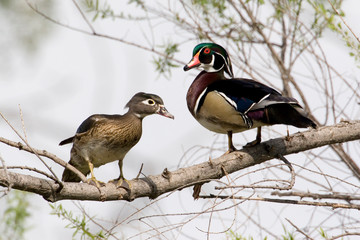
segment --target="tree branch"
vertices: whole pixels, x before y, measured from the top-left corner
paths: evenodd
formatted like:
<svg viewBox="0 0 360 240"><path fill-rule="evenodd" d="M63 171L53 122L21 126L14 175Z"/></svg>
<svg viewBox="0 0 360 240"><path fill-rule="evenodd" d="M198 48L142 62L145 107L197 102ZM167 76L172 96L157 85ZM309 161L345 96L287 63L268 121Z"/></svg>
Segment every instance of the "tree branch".
<svg viewBox="0 0 360 240"><path fill-rule="evenodd" d="M332 193L324 194L315 193L305 192L295 192L297 191L283 192L275 191L271 193L272 194L270 195L284 197L282 196L292 197L296 196L297 197L303 198L322 199L338 199L348 201L360 200L360 196L354 196L351 194Z"/></svg>
<svg viewBox="0 0 360 240"><path fill-rule="evenodd" d="M328 202L303 201L303 200L281 199L274 198L252 197L233 196L231 195L217 195L212 194L208 195L200 195L199 198L208 199L231 199L244 200L259 201L277 203L291 204L298 205L317 206L326 207L330 207L334 209L340 208L349 209L355 209L360 210L360 205L356 204L352 204Z"/></svg>
<svg viewBox="0 0 360 240"><path fill-rule="evenodd" d="M165 193L185 188L202 182L206 182L223 177L226 173L230 174L245 168L273 159L280 154L284 156L328 145L346 142L360 139L360 121L341 122L335 125L322 127L316 130L310 130L294 134L288 137L277 138L262 143L254 147L240 150L211 160L211 162L205 162L185 168L181 168L175 171L138 179L131 180L131 193L122 188L117 188L113 183L108 183L99 189L95 186L84 183L64 183L64 187L59 191L59 185L53 181L36 177L8 171L0 170L0 185L6 187L11 184L12 188L35 193L41 195L47 200L53 202L66 199L89 200L97 201L124 200L131 201L136 198L147 197L153 199Z"/></svg>
<svg viewBox="0 0 360 240"><path fill-rule="evenodd" d="M39 156L43 156L48 158L52 160L56 163L72 171L77 174L77 175L82 181L86 181L86 176L85 176L78 170L67 162L61 159L55 155L46 151L47 150L41 150L33 148L23 144L20 142L15 142L2 137L0 137L0 142L1 142L8 145L12 147L18 148L19 150L23 150L36 155Z"/></svg>
<svg viewBox="0 0 360 240"><path fill-rule="evenodd" d="M162 57L166 57L171 60L179 64L184 65L187 63L185 62L180 60L172 57L167 56L166 54L162 52L157 50L153 47L147 47L141 44L136 43L132 41L128 41L125 39L120 37L116 37L105 34L99 33L86 17L84 13L76 2L77 1L73 1L77 10L78 10L81 16L87 25L90 29L90 31L85 30L69 25L68 25L56 20L53 18L47 15L41 11L28 0L24 0L30 8L36 13L43 17L47 20L55 24L66 28L67 29L84 34L111 40L117 41L124 44L140 49L156 54Z"/></svg>

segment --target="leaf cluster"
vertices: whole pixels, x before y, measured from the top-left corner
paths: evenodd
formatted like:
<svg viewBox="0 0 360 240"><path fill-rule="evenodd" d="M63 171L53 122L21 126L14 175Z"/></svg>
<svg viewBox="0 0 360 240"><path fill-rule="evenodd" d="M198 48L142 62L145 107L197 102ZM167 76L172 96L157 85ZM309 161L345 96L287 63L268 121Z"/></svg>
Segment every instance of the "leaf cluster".
<svg viewBox="0 0 360 240"><path fill-rule="evenodd" d="M5 207L6 207L0 219L2 223L0 226L0 232L2 233L0 236L0 240L11 239L23 239L24 233L28 230L27 221L31 215L29 211L30 203L28 198L29 194L25 192L14 190L9 193L6 197Z"/></svg>
<svg viewBox="0 0 360 240"><path fill-rule="evenodd" d="M332 6L327 5L322 1L309 1L313 7L315 11L314 17L314 21L312 27L317 30L317 32L320 36L324 29L328 29L335 33L342 38L345 44L349 49L349 55L355 59L359 67L360 61L360 42L352 35L351 30L347 28L342 20L343 17L345 17L345 13L341 9L342 0L336 0L332 2Z"/></svg>
<svg viewBox="0 0 360 240"><path fill-rule="evenodd" d="M155 66L156 71L165 76L169 78L171 75L171 69L179 66L173 62L172 59L173 59L175 54L179 51L178 48L178 44L175 44L170 42L166 44L159 47L164 50L162 50L165 56L153 57L153 62Z"/></svg>
<svg viewBox="0 0 360 240"><path fill-rule="evenodd" d="M52 208L51 215L55 215L64 220L66 220L70 223L66 225L66 228L74 229L73 238L77 235L79 234L80 235L80 239L93 239L91 240L107 239L107 238L103 232L104 231L100 231L96 233L92 233L89 226L90 219L84 214L80 216L74 216L74 214L70 211L66 210L61 204L57 205L53 204L48 205Z"/></svg>

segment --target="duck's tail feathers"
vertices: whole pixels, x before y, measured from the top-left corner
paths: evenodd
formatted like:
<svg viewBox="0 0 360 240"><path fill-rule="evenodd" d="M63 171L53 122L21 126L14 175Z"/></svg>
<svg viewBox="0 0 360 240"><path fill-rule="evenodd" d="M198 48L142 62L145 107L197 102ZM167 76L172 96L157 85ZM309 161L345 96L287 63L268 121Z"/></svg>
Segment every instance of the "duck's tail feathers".
<svg viewBox="0 0 360 240"><path fill-rule="evenodd" d="M65 169L62 176L62 181L67 182L80 182L81 180L75 173L68 169Z"/></svg>
<svg viewBox="0 0 360 240"><path fill-rule="evenodd" d="M296 104L281 103L277 104L274 104L270 105L265 108L265 112L268 123L269 124L282 124L291 125L300 128L305 128L310 127L315 128L317 127L316 123L309 118L307 116L304 110L298 105Z"/></svg>
<svg viewBox="0 0 360 240"><path fill-rule="evenodd" d="M74 136L69 138L68 138L64 140L59 143L60 146L63 145L71 143L74 141Z"/></svg>
<svg viewBox="0 0 360 240"><path fill-rule="evenodd" d="M62 181L67 182L79 182L81 181L80 177L72 171L68 169L65 169L62 175ZM79 166L79 164L75 164L76 160L75 162L73 159L72 157L71 159L68 163L76 168L86 176L86 175L90 173L90 171L87 163L85 161L82 165L81 162ZM84 161L86 160L82 160ZM77 162L79 162L78 160Z"/></svg>

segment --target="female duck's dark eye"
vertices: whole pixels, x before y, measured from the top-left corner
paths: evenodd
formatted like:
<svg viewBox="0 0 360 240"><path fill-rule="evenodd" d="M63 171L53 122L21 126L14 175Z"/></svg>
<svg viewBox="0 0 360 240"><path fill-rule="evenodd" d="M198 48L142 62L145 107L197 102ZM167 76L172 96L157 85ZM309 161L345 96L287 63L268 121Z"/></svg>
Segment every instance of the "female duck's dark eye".
<svg viewBox="0 0 360 240"><path fill-rule="evenodd" d="M205 54L209 54L211 52L210 48L205 48L204 51Z"/></svg>
<svg viewBox="0 0 360 240"><path fill-rule="evenodd" d="M156 103L151 99L150 99L147 101L149 105L154 105Z"/></svg>

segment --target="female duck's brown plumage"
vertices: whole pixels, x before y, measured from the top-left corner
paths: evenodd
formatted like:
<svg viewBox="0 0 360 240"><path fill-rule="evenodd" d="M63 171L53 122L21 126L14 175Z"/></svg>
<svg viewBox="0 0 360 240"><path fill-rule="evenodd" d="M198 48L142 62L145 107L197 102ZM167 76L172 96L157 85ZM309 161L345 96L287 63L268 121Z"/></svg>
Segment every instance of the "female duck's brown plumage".
<svg viewBox="0 0 360 240"><path fill-rule="evenodd" d="M98 182L93 174L93 168L98 167L107 163L118 160L119 161L120 175L118 178L121 182L124 178L122 169L123 159L128 151L140 140L142 133L142 119L147 116L153 114L157 114L171 118L175 118L166 109L161 98L157 95L140 92L134 95L127 105L129 109L127 113L123 115L115 115L95 114L86 119L79 127L75 135L62 141L59 145L62 145L73 142L73 146L71 150L71 158L69 162L72 165L85 175L91 173L91 178L98 186ZM70 170L66 168L61 179L66 182L79 182L80 178Z"/></svg>
<svg viewBox="0 0 360 240"><path fill-rule="evenodd" d="M286 124L298 127L316 127L316 125L312 120L308 118L296 99L289 97L282 96L279 92L269 87L254 80L241 78L234 78L230 59L225 49L214 43L201 43L196 46L193 51L193 58L188 64L183 67L185 71L195 68L203 69L195 79L188 90L187 97L187 103L189 110L196 120L206 128L212 131L228 135L228 153L235 150L232 141L232 134L257 127L258 129L257 139L247 145L251 146L261 142L261 126L277 124ZM225 78L225 73L231 77Z"/></svg>

